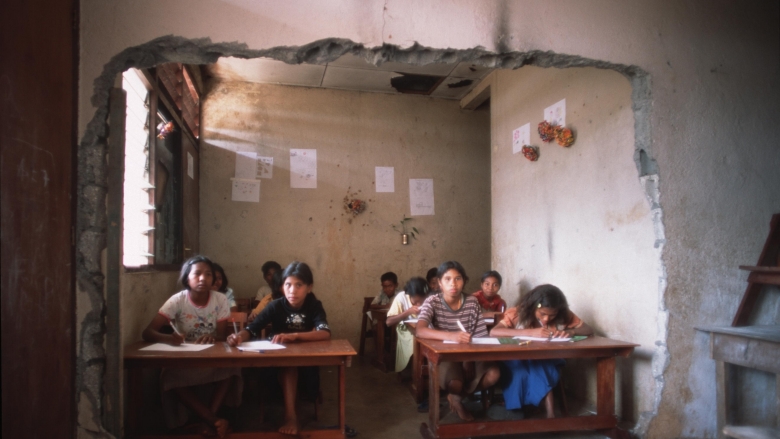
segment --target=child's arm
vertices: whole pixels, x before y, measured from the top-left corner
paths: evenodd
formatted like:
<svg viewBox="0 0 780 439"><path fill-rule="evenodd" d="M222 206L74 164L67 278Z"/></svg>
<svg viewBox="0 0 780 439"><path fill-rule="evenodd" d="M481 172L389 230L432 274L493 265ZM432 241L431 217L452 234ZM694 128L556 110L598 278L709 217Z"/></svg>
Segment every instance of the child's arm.
<svg viewBox="0 0 780 439"><path fill-rule="evenodd" d="M390 327L395 325L405 320L411 315L419 314L419 307L413 306L399 314L391 316L388 315L386 321L386 326Z"/></svg>
<svg viewBox="0 0 780 439"><path fill-rule="evenodd" d="M158 313L155 316L143 332L142 335L143 340L148 342L163 343L174 345L179 345L183 343L184 339L181 335L177 333L174 326L174 334L165 334L158 332L165 324L172 324L167 317Z"/></svg>
<svg viewBox="0 0 780 439"><path fill-rule="evenodd" d="M463 331L453 332L438 330L429 327L429 322L421 319L418 322L415 335L419 338L446 341L454 341L458 343L469 343L471 338L471 334Z"/></svg>
<svg viewBox="0 0 780 439"><path fill-rule="evenodd" d="M331 337L330 331L326 330L315 330L304 332L288 333L278 334L273 337L272 343L282 344L287 343L297 342L318 341L329 340Z"/></svg>

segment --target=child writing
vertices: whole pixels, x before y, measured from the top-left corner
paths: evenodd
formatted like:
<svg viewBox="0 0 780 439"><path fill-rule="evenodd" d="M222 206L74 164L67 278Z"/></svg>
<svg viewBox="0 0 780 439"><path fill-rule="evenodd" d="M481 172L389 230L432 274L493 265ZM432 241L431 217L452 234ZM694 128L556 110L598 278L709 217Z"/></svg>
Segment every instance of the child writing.
<svg viewBox="0 0 780 439"><path fill-rule="evenodd" d="M145 341L178 345L186 342L200 344L211 344L218 340L224 340L226 324L230 314L227 297L213 290L214 269L212 261L204 256L194 256L183 264L179 280L185 289L169 298L143 332L142 336ZM217 416L218 411L230 389L235 391L232 406L240 403L241 376L239 369L218 368L210 369L164 369L161 376L164 402L168 397L168 391L174 393L185 406L192 410L207 423L203 433L216 433L223 438L228 430L228 421ZM169 428L175 428L186 423L186 414L176 408L173 413L166 409L166 418ZM214 382L216 387L213 392L210 403L206 405L197 396L194 387ZM174 334L162 334L159 329L170 323L174 330Z"/></svg>
<svg viewBox="0 0 780 439"><path fill-rule="evenodd" d="M222 293L226 296L231 312L237 311L238 309L233 290L228 287L228 279L224 271L223 267L216 263L213 263L214 271L214 284L212 288L215 291Z"/></svg>
<svg viewBox="0 0 780 439"><path fill-rule="evenodd" d="M502 321L491 330L491 336L498 337L528 336L548 338L570 337L576 335L591 335L594 331L570 310L565 296L560 289L552 285L547 284L538 286L519 299L516 307L507 310ZM526 405L538 406L544 400L547 419L554 417L553 395L552 391L559 379L559 367L564 364L564 360L512 360L503 362L504 375L503 380L506 409L519 409Z"/></svg>
<svg viewBox="0 0 780 439"><path fill-rule="evenodd" d="M247 328L228 337L227 341L230 346L236 346L252 338L257 338L263 328L268 324L272 325L272 342L281 344L299 342L329 340L331 336L324 309L320 301L315 298L312 292L313 284L313 275L308 265L301 262L293 262L282 273L284 297L273 301L263 310ZM285 420L279 432L284 434L297 435L300 429L295 408L299 371L304 374L319 374L318 368L281 367L278 371L278 377L284 394Z"/></svg>
<svg viewBox="0 0 780 439"><path fill-rule="evenodd" d="M426 299L420 310L416 334L418 338L454 341L458 343L469 343L472 337L487 337L488 333L484 321L480 317L479 303L472 297L463 294L463 288L468 278L463 267L458 262L449 261L442 264L437 271L441 292ZM449 392L447 398L452 409L462 420L469 421L474 419L472 414L467 411L462 403L463 396L476 390L487 389L496 383L500 375L499 368L495 362L442 362L439 366L439 387Z"/></svg>
<svg viewBox="0 0 780 439"><path fill-rule="evenodd" d="M386 323L389 327L396 325L397 339L396 358L395 371L400 372L406 368L413 353L414 335L408 326L403 322L408 319L416 318L419 312L419 308L423 303L427 297L428 287L427 282L422 277L416 277L409 280L406 284L403 292L396 295L390 308L388 311ZM416 324L410 324L413 330Z"/></svg>
<svg viewBox="0 0 780 439"><path fill-rule="evenodd" d="M482 275L481 282L481 290L475 292L472 296L477 299L482 310L486 317L492 317L496 313L504 312L506 307L506 303L497 292L501 289L502 279L501 275L495 271L488 271Z"/></svg>

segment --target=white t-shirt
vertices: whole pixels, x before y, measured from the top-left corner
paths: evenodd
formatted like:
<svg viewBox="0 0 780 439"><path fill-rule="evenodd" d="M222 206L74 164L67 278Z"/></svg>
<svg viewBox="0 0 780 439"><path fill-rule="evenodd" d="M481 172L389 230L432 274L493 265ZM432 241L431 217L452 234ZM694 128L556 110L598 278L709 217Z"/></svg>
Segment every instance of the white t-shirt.
<svg viewBox="0 0 780 439"><path fill-rule="evenodd" d="M217 322L228 320L230 316L230 309L227 297L223 294L214 291L210 292L209 301L205 306L199 307L192 302L189 290L184 290L170 297L160 309L159 313L171 321L175 326L177 331L184 336L185 341L194 341L204 335L216 335Z"/></svg>
<svg viewBox="0 0 780 439"><path fill-rule="evenodd" d="M264 285L260 287L259 288L255 296L255 300L260 300L264 297L272 293L271 289L268 285Z"/></svg>

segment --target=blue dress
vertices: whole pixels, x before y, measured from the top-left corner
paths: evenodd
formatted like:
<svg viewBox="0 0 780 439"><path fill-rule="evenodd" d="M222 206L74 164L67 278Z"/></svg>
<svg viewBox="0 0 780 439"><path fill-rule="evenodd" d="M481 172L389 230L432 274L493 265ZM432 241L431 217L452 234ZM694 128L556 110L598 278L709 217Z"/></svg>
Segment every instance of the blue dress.
<svg viewBox="0 0 780 439"><path fill-rule="evenodd" d="M559 368L565 364L565 360L559 359L551 360L509 360L501 363L501 382L506 409L519 409L526 405L533 405L538 406L547 393L558 383L560 375Z"/></svg>

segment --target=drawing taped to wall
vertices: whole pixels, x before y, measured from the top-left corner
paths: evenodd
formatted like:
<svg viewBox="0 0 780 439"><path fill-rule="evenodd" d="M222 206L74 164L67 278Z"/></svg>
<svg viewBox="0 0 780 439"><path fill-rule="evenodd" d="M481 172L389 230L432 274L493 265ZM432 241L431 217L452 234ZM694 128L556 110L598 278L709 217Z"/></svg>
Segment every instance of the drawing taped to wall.
<svg viewBox="0 0 780 439"><path fill-rule="evenodd" d="M290 149L290 182L291 188L317 188L317 149Z"/></svg>
<svg viewBox="0 0 780 439"><path fill-rule="evenodd" d="M273 172L273 157L265 157L261 156L257 158L257 178L271 179Z"/></svg>
<svg viewBox="0 0 780 439"><path fill-rule="evenodd" d="M259 202L260 194L260 180L246 179L232 178L232 201L249 202Z"/></svg>
<svg viewBox="0 0 780 439"><path fill-rule="evenodd" d="M375 182L376 192L381 192L390 193L394 192L394 167L375 167Z"/></svg>
<svg viewBox="0 0 780 439"><path fill-rule="evenodd" d="M433 215L435 214L434 207L434 202L433 179L410 179L409 182L410 200L411 216Z"/></svg>

